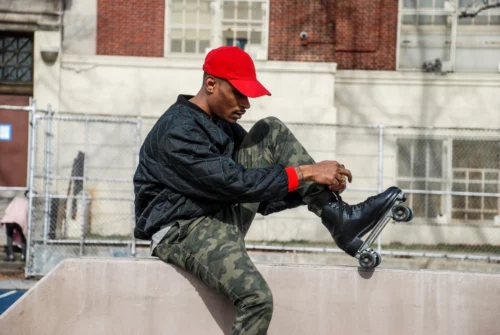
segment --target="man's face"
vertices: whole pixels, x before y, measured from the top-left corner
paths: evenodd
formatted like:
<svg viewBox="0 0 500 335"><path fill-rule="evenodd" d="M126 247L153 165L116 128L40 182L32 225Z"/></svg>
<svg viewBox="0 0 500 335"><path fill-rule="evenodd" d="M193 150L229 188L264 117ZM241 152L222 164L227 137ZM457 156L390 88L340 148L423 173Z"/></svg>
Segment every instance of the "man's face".
<svg viewBox="0 0 500 335"><path fill-rule="evenodd" d="M209 107L212 114L220 119L225 120L232 123L237 122L250 107L250 104L248 98L236 89L227 81L223 79L213 77L214 83L209 82L210 78L208 78L207 85L212 91L209 97Z"/></svg>

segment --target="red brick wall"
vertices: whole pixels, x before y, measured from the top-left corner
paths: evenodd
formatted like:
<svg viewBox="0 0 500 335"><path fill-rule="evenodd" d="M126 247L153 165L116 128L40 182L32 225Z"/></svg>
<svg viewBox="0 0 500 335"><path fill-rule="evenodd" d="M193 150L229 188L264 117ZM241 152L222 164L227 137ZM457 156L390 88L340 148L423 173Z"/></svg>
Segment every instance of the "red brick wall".
<svg viewBox="0 0 500 335"><path fill-rule="evenodd" d="M395 70L396 58L397 26L398 0L312 0L308 1L298 0L270 0L269 60L298 61L336 62L339 69ZM302 45L299 35L302 30L308 33L307 45Z"/></svg>
<svg viewBox="0 0 500 335"><path fill-rule="evenodd" d="M98 0L97 41L97 54L104 55L140 56L163 57L164 53L164 34L165 0Z"/></svg>

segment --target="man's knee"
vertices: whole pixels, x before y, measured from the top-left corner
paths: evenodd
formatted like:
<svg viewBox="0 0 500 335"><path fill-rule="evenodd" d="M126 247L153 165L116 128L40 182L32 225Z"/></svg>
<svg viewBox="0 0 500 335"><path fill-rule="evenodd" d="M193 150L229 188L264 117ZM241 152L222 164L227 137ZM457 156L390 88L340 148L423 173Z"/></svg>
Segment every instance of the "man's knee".
<svg viewBox="0 0 500 335"><path fill-rule="evenodd" d="M243 302L246 308L251 310L263 316L271 316L273 312L273 295L267 283L263 280L259 283L259 287L246 297Z"/></svg>
<svg viewBox="0 0 500 335"><path fill-rule="evenodd" d="M270 289L266 295L265 299L262 300L261 307L262 313L267 316L272 316L273 312L274 305L272 291L271 293Z"/></svg>
<svg viewBox="0 0 500 335"><path fill-rule="evenodd" d="M282 122L279 118L272 116L270 116L259 120L259 122L263 122L271 126L272 127L281 127L285 126L284 122Z"/></svg>
<svg viewBox="0 0 500 335"><path fill-rule="evenodd" d="M281 135L286 135L290 132L288 128L279 118L272 116L271 116L258 120L254 125L250 132L252 140L252 142L258 142L266 138L271 138L275 140Z"/></svg>

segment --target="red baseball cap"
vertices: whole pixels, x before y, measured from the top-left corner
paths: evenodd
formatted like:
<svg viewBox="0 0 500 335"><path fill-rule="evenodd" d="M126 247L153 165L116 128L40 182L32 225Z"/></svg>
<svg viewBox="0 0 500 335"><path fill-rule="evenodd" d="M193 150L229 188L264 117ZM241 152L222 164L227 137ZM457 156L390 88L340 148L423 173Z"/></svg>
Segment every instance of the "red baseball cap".
<svg viewBox="0 0 500 335"><path fill-rule="evenodd" d="M229 82L241 93L248 97L254 98L272 94L257 80L255 68L253 61L249 55L238 47L234 46L223 46L212 50L206 55L203 67L203 71L213 76L225 79Z"/></svg>

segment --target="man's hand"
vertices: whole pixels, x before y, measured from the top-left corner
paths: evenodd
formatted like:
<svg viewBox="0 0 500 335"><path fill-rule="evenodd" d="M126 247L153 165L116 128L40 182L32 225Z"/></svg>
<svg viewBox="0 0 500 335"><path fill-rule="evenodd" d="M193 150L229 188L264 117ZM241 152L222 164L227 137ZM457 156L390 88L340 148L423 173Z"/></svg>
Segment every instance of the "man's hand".
<svg viewBox="0 0 500 335"><path fill-rule="evenodd" d="M319 184L328 185L330 190L342 193L346 188L346 180L352 183L352 173L337 161L322 161L315 164L299 166L305 181L313 181Z"/></svg>

